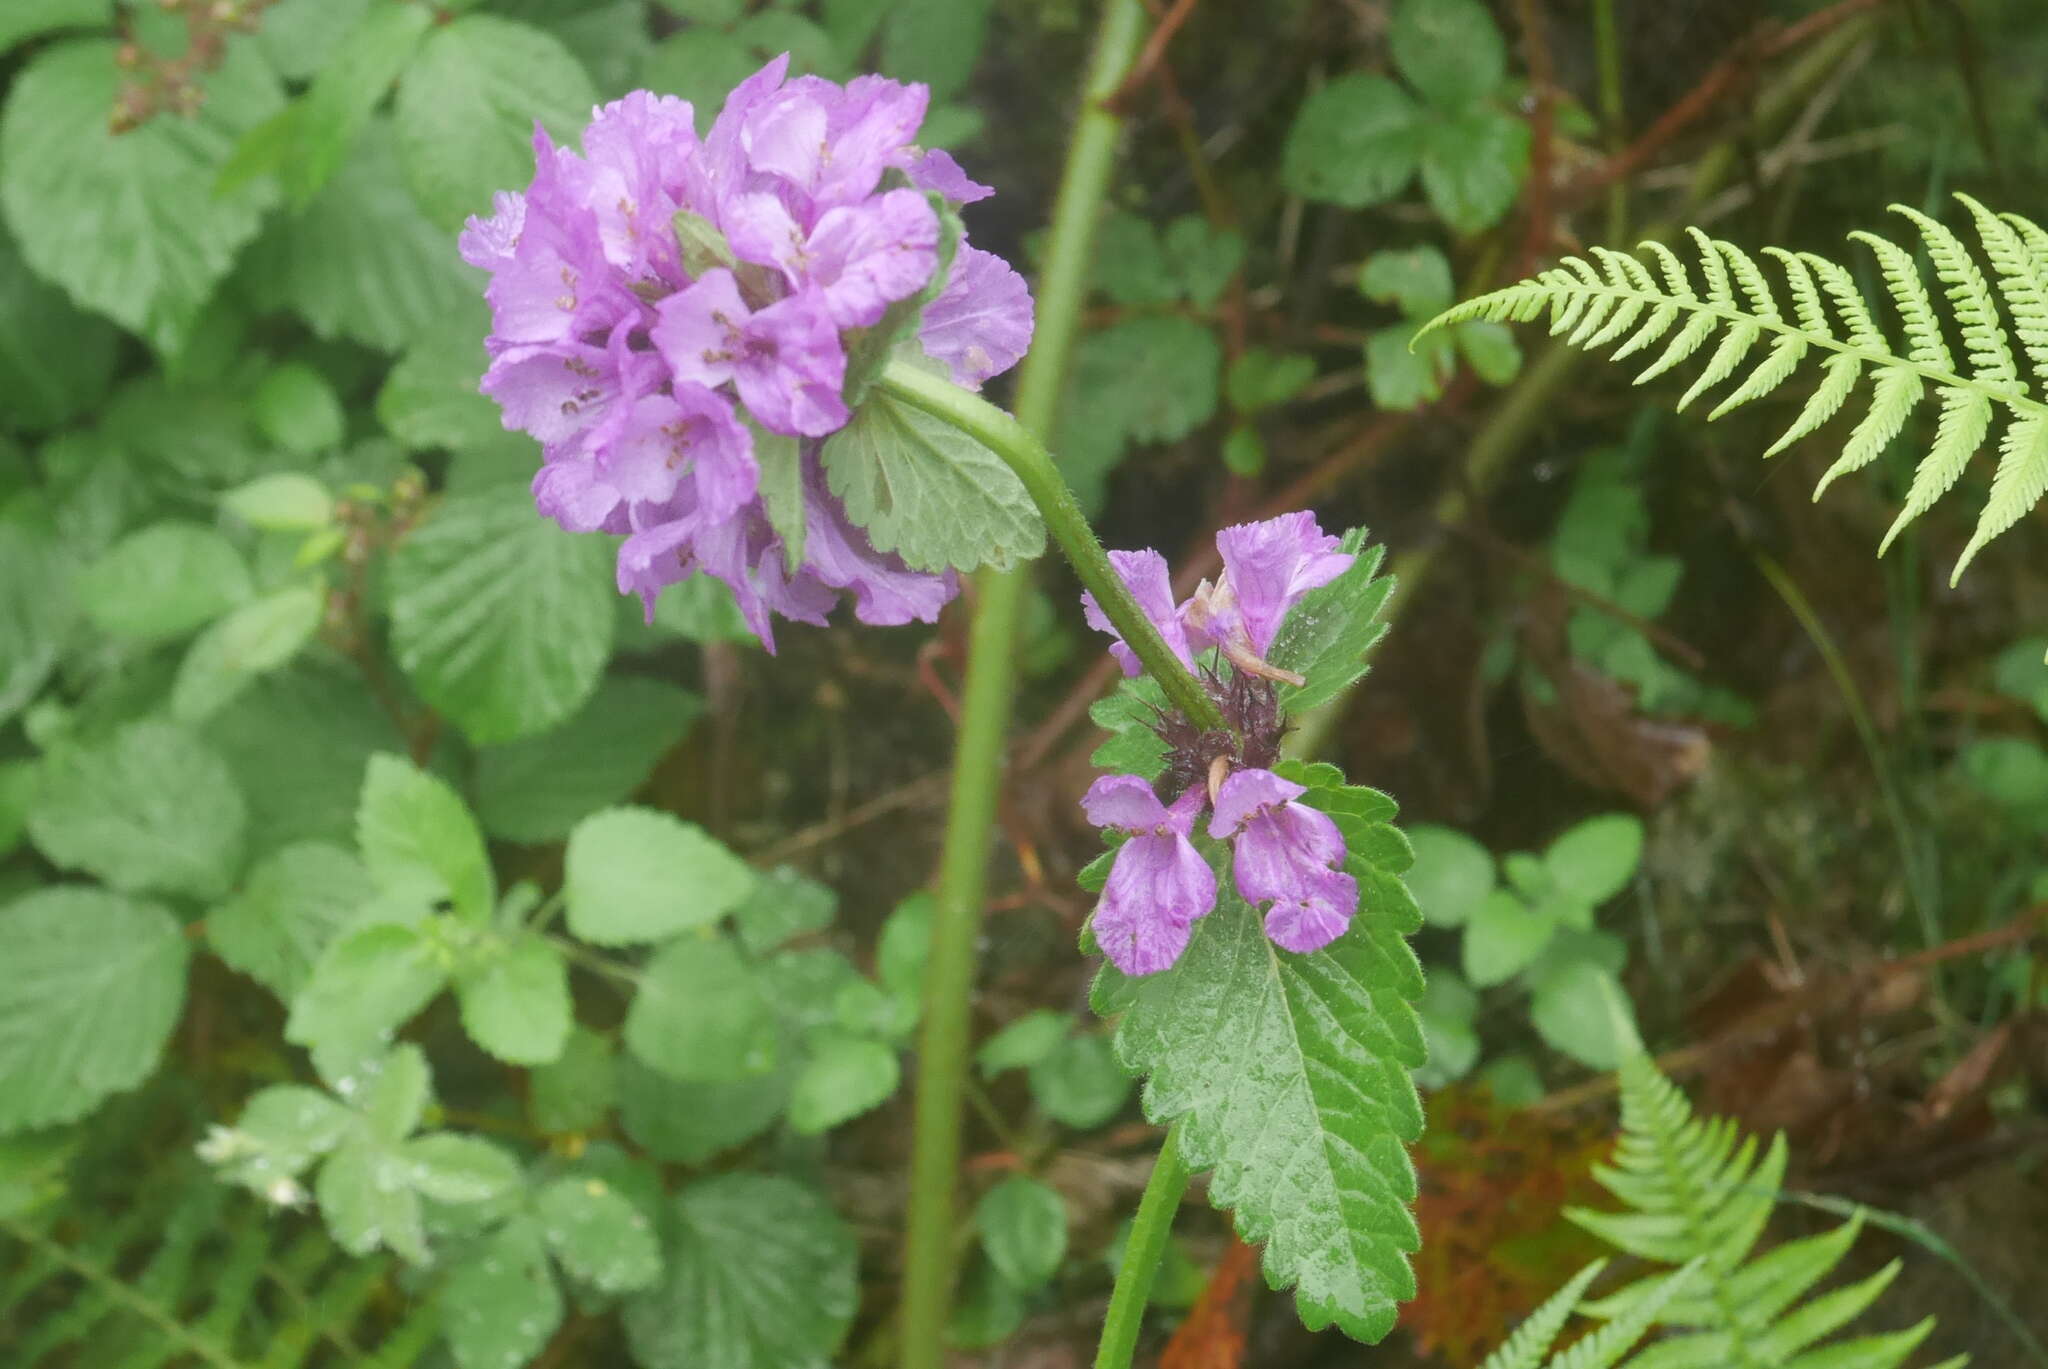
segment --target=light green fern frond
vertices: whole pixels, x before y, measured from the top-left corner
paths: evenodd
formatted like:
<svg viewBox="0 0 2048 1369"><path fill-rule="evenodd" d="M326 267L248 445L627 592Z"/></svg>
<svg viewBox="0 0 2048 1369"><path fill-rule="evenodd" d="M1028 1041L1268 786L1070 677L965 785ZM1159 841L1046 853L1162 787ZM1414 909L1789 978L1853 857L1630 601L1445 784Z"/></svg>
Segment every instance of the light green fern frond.
<svg viewBox="0 0 2048 1369"><path fill-rule="evenodd" d="M438 1308L425 1299L395 1328L372 1302L390 1289L391 1261L346 1257L315 1222L297 1223L292 1235L262 1205L187 1164L141 1189L133 1201L112 1212L86 1203L55 1203L32 1212L0 1212L0 1365L192 1365L212 1369L309 1369L313 1366L405 1368L423 1359L439 1336Z"/></svg>
<svg viewBox="0 0 2048 1369"><path fill-rule="evenodd" d="M1624 1252L1666 1271L1653 1272L1598 1300L1581 1301L1601 1266L1591 1266L1535 1312L1483 1369L1534 1369L1574 1309L1605 1324L1544 1364L1546 1369L1874 1369L1896 1369L1932 1329L1932 1317L1900 1331L1824 1342L1870 1306L1900 1270L1897 1262L1863 1279L1809 1297L1846 1254L1861 1230L1861 1218L1751 1257L1777 1197L1787 1158L1782 1136L1761 1150L1727 1119L1695 1119L1684 1095L1639 1053L1622 1066L1623 1128L1612 1164L1596 1169L1596 1178L1626 1205L1621 1212L1570 1209L1571 1219ZM1639 1351L1630 1352L1652 1326L1662 1333ZM1957 1369L1960 1358L1938 1368Z"/></svg>
<svg viewBox="0 0 2048 1369"><path fill-rule="evenodd" d="M1940 403L1932 447L1918 462L1904 505L1880 547L1880 555L1901 530L1951 489L2003 419L1989 497L1953 574L1957 578L1983 545L2016 524L2048 491L2048 259L2048 232L2020 215L1996 215L1967 195L1958 195L1972 219L1989 277L1960 235L1916 209L1892 206L1915 225L1942 292L1938 298L1923 281L1912 250L1871 233L1849 235L1872 250L1903 332L1903 349L1892 344L1847 268L1814 254L1762 249L1780 268L1782 287L1742 248L1692 229L1699 284L1678 253L1658 242L1641 245L1657 270L1622 252L1599 247L1513 285L1456 305L1421 331L1466 320L1530 321L1548 313L1551 331L1577 346L1627 358L1662 342L1663 350L1635 377L1638 384L1655 379L1717 342L1678 407L1732 382L1709 419L1778 391L1810 359L1818 359L1818 379L1794 421L1766 456L1814 433L1863 389L1867 409L1814 492L1877 458L1931 391ZM1951 348L1947 325L1961 342L1961 357Z"/></svg>

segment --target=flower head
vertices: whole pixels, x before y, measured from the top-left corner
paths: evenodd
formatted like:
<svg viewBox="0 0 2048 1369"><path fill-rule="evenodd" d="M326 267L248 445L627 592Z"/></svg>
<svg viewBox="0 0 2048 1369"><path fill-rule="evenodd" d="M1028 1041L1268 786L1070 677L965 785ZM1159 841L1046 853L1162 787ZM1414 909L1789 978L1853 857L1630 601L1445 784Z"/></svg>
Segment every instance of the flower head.
<svg viewBox="0 0 2048 1369"><path fill-rule="evenodd" d="M1347 856L1343 835L1329 815L1298 801L1308 790L1274 772L1283 725L1275 681L1301 680L1265 660L1288 614L1308 592L1341 576L1355 560L1305 512L1224 529L1217 537L1224 573L1176 605L1166 560L1155 550L1108 553L1114 570L1181 666L1197 674L1226 726L1200 726L1178 711L1162 710L1154 727L1168 748L1158 791L1134 774L1099 778L1082 803L1092 823L1134 833L1117 853L1092 922L1097 940L1117 968L1131 974L1155 973L1174 964L1190 939L1190 905L1206 914L1215 896L1214 877L1191 839L1195 818L1210 808L1206 836L1230 844L1232 881L1245 902L1264 911L1265 932L1278 947L1300 954L1319 950L1343 934L1358 908L1358 882L1342 869ZM1116 639L1109 649L1130 676L1142 665L1091 596L1083 595L1087 622ZM1214 664L1196 653L1216 648ZM1179 794L1169 807L1158 795Z"/></svg>
<svg viewBox="0 0 2048 1369"><path fill-rule="evenodd" d="M942 280L943 212L989 194L946 155L914 144L928 101L927 89L867 75L843 85L812 76L788 79L785 55L739 84L701 140L689 102L640 90L595 110L577 151L535 130L536 175L524 191L497 194L490 215L470 219L458 242L464 260L488 273L492 326L482 390L499 403L506 426L532 434L543 446L533 491L540 511L570 531L620 533L619 587L653 605L663 587L702 572L727 582L745 618L772 651L774 616L819 624L845 593L862 622L930 621L958 589L953 574L920 572L873 548L818 472L818 442L848 423L848 331L876 326L894 308L929 300L916 324L919 343L963 385L976 385L1016 363L1032 335L1031 300L1020 278L998 259L957 240ZM793 562L761 495L759 433L798 439L804 546Z"/></svg>

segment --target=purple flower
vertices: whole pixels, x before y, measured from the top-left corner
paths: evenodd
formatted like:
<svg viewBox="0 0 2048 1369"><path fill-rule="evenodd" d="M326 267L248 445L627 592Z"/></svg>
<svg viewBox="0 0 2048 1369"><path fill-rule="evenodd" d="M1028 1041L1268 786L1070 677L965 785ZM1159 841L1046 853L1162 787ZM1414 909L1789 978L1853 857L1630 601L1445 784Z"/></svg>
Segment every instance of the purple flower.
<svg viewBox="0 0 2048 1369"><path fill-rule="evenodd" d="M1139 606L1183 665L1193 670L1193 658L1178 610L1173 603L1171 583L1165 558L1154 549L1134 551L1110 551L1107 557ZM1109 650L1129 677L1142 673L1142 664L1130 647L1126 645L1091 593L1084 592L1082 599L1085 621L1092 627L1116 638Z"/></svg>
<svg viewBox="0 0 2048 1369"><path fill-rule="evenodd" d="M1321 533L1312 513L1299 511L1261 522L1236 525L1220 530L1215 541L1225 569L1215 586L1203 581L1184 610L1192 638L1217 647L1242 669L1262 662L1288 612L1308 591L1331 582L1349 568L1355 558L1338 550L1339 538Z"/></svg>
<svg viewBox="0 0 2048 1369"><path fill-rule="evenodd" d="M1145 781L1131 774L1098 777L1081 803L1092 825L1129 832L1129 838L1117 851L1092 920L1095 939L1111 962L1126 974L1143 975L1165 970L1176 962L1188 943L1192 923L1212 910L1217 892L1214 873L1188 838L1205 799L1200 789L1191 789L1170 807L1162 804Z"/></svg>
<svg viewBox="0 0 2048 1369"><path fill-rule="evenodd" d="M959 205L989 194L946 155L914 144L929 99L926 88L869 76L841 85L809 75L790 80L786 55L736 86L701 141L688 102L639 90L596 110L576 150L535 129L535 176L525 190L495 195L490 215L471 219L458 240L463 259L489 274L490 364L480 388L499 403L506 426L536 437L543 461L532 485L538 509L570 531L619 534L618 585L652 607L662 587L710 573L729 585L742 615L771 651L773 617L820 624L844 596L864 623L930 622L957 591L956 576L912 571L898 557L877 552L820 475L815 441L845 425L848 331L876 325L892 304L926 295L938 266L942 219L931 195ZM918 323L926 345L966 386L1014 365L1031 336L1031 304L1021 280L997 259L958 242L948 277ZM794 562L763 502L752 426L803 440L803 548ZM696 228L681 242L675 221L685 214Z"/></svg>
<svg viewBox="0 0 2048 1369"><path fill-rule="evenodd" d="M1266 769L1238 769L1225 778L1217 792L1208 835L1233 841L1233 878L1240 893L1251 905L1271 904L1264 921L1268 937L1286 950L1305 953L1322 948L1344 932L1358 905L1356 880L1339 869L1347 853L1340 831L1326 814L1295 801L1306 790Z"/></svg>
<svg viewBox="0 0 2048 1369"><path fill-rule="evenodd" d="M1031 298L1023 279L999 257L963 243L958 249L946 285L925 311L919 338L927 355L948 365L955 383L973 388L1014 365L1030 346L1034 324Z"/></svg>
<svg viewBox="0 0 2048 1369"><path fill-rule="evenodd" d="M695 283L663 300L649 337L677 381L715 387L731 381L754 417L770 430L786 434L819 436L838 430L850 417L840 396L846 362L839 335L815 294L792 295L755 312L743 301L733 272L720 268L708 272Z"/></svg>

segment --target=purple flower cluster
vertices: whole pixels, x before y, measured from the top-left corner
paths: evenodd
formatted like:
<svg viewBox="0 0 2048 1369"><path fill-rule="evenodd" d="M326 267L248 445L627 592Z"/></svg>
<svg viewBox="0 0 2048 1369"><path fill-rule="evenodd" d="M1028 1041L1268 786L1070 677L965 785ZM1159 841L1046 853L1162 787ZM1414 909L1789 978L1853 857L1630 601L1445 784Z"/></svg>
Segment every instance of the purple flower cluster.
<svg viewBox="0 0 2048 1369"><path fill-rule="evenodd" d="M1114 965L1129 975L1153 974L1173 966L1188 943L1194 921L1212 911L1217 893L1215 874L1191 838L1202 812L1209 809L1208 837L1230 843L1232 878L1246 902L1265 909L1264 930L1281 948L1305 954L1341 936L1357 908L1357 882L1343 870L1346 845L1333 819L1298 800L1307 790L1267 768L1278 753L1278 717L1272 682L1301 680L1264 659L1288 613L1306 593L1340 576L1355 559L1304 512L1224 529L1216 536L1224 573L1176 606L1164 558L1157 551L1110 552L1111 561L1147 616L1185 667L1198 670L1197 654L1214 647L1219 669L1202 673L1234 729L1228 734L1198 731L1177 716L1163 718L1160 730L1170 749L1164 784L1182 791L1168 803L1139 775L1100 776L1082 801L1090 823L1129 834L1115 856L1092 921L1096 941ZM1128 675L1140 673L1137 657L1119 638L1111 649ZM1114 636L1114 630L1091 597L1083 597L1089 623Z"/></svg>
<svg viewBox="0 0 2048 1369"><path fill-rule="evenodd" d="M545 461L532 486L540 510L570 531L621 533L618 585L652 605L663 587L703 571L728 583L748 624L772 651L771 614L818 625L846 591L863 623L930 622L958 587L952 573L926 574L875 550L827 487L819 457L820 440L847 424L848 347L898 303L927 293L940 267L942 228L931 195L959 205L988 196L946 153L914 146L928 90L867 75L842 86L813 76L786 81L786 55L738 85L701 141L689 102L639 91L595 111L578 153L535 129L536 175L525 192L500 192L490 218L473 218L460 238L464 259L490 273L491 361L480 387L500 404L505 424L540 440ZM961 385L974 387L1017 362L1033 332L1029 290L1002 260L960 241L943 286L922 310L917 341ZM762 460L771 442L802 497L802 553L793 563L762 491Z"/></svg>

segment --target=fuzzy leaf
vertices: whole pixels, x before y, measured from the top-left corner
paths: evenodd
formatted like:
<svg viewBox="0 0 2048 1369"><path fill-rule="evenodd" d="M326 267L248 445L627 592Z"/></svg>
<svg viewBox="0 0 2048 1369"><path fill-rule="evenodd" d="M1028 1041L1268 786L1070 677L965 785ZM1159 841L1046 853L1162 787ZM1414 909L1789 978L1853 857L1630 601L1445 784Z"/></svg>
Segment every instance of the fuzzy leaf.
<svg viewBox="0 0 2048 1369"><path fill-rule="evenodd" d="M882 391L871 393L848 425L825 441L821 457L830 489L844 501L848 519L865 529L877 550L895 553L914 569L969 571L984 565L1006 570L1041 554L1045 537L1042 519L1019 480L995 453L955 427Z"/></svg>
<svg viewBox="0 0 2048 1369"><path fill-rule="evenodd" d="M1195 1169L1212 1169L1211 1198L1232 1212L1241 1237L1264 1244L1267 1276L1275 1286L1295 1285L1302 1318L1313 1330L1334 1323L1356 1338L1373 1342L1386 1334L1415 1285L1407 1258L1420 1242L1408 1205L1416 1195L1414 1172L1404 1147L1421 1133L1421 1110L1409 1073L1426 1058L1414 1001L1422 993L1422 974L1404 939L1421 919L1399 879L1352 860L1350 868L1361 884L1362 912L1342 938L1311 956L1283 952L1268 942L1257 915L1226 881L1217 910L1195 923L1189 946L1172 970L1135 980L1104 966L1093 994L1098 1012L1121 1015L1115 1045L1127 1068L1147 1075L1144 1110L1156 1124L1177 1123L1186 1157Z"/></svg>

